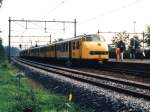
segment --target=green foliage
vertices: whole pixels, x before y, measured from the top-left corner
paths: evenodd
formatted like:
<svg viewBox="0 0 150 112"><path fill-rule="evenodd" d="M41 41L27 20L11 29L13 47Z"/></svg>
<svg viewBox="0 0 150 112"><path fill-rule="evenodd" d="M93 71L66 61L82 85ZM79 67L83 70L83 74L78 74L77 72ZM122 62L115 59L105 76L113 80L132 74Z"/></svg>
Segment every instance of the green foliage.
<svg viewBox="0 0 150 112"><path fill-rule="evenodd" d="M1 9L2 1L4 0L0 0L0 7Z"/></svg>
<svg viewBox="0 0 150 112"><path fill-rule="evenodd" d="M112 44L116 45L117 47L118 42L122 40L123 42L128 43L129 38L129 34L125 31L118 33L112 38Z"/></svg>
<svg viewBox="0 0 150 112"><path fill-rule="evenodd" d="M2 65L0 67L0 111L3 112L22 112L26 109L31 109L32 111L33 112L68 112L66 111L73 112L78 112L78 110L76 106L72 103L70 103L66 102L66 100L64 96L58 95L53 94L45 90L41 87L33 87L31 83L30 84L27 78L24 78L20 79L20 83L19 84L19 80L16 76L16 73L12 71L12 67L10 67L11 69L10 71L9 67L4 67L7 66L11 66L6 62Z"/></svg>
<svg viewBox="0 0 150 112"><path fill-rule="evenodd" d="M3 68L8 68L9 70L10 66L11 65L9 65L5 54L4 49L2 45L0 45L0 67Z"/></svg>
<svg viewBox="0 0 150 112"><path fill-rule="evenodd" d="M147 47L150 47L150 26L147 26L147 27L145 34L145 38L146 36L145 41L145 42L147 45Z"/></svg>
<svg viewBox="0 0 150 112"><path fill-rule="evenodd" d="M33 92L31 91L29 91L25 89L24 90L20 91L22 90L18 90L19 92L15 99L16 100L16 104L12 107L13 111L17 112L21 112L25 110L30 109L34 112L41 112L41 108Z"/></svg>
<svg viewBox="0 0 150 112"><path fill-rule="evenodd" d="M80 111L73 103L67 102L65 97L60 95L57 95L50 93L46 90L45 90L41 87L32 87L32 85L33 84L29 83L29 79L25 78L21 78L19 82L19 80L16 76L16 69L8 63L8 62L4 53L4 50L2 46L0 46L0 112L22 112L28 109L31 109L32 111L33 112L78 112Z"/></svg>
<svg viewBox="0 0 150 112"><path fill-rule="evenodd" d="M130 47L129 45L130 49L136 49L140 48L140 41L138 37L138 36L135 35L134 37L130 39Z"/></svg>
<svg viewBox="0 0 150 112"><path fill-rule="evenodd" d="M7 59L6 58L6 57L4 49L2 45L0 45L0 64Z"/></svg>

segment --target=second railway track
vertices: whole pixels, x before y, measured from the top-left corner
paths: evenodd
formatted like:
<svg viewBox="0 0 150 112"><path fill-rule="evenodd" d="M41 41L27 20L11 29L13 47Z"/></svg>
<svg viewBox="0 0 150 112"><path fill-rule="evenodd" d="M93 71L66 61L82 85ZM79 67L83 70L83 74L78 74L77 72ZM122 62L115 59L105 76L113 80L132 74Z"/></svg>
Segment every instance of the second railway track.
<svg viewBox="0 0 150 112"><path fill-rule="evenodd" d="M23 59L13 59L14 62L20 62L37 68L54 73L62 75L66 77L68 77L82 82L94 85L100 87L108 89L129 95L139 98L143 98L149 101L150 99L150 86L149 84L145 84L133 81L125 80L119 79L121 78L116 78L104 75L91 73L67 68L55 66L41 63L31 61Z"/></svg>

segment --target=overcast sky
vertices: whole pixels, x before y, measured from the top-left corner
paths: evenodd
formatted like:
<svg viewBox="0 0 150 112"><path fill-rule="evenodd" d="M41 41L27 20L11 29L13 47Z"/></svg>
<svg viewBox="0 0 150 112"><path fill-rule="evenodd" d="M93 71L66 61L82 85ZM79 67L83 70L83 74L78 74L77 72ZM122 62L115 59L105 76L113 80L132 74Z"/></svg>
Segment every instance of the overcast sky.
<svg viewBox="0 0 150 112"><path fill-rule="evenodd" d="M2 7L0 10L0 28L3 32L4 33L0 34L4 41L5 46L8 42L7 43L8 33L8 18L10 17L13 19L22 19L47 20L61 20L74 21L75 17L77 20L77 35L83 34L86 33L86 34L91 33L96 33L98 29L101 31L123 31L125 30L129 32L133 32L134 28L133 22L136 21L135 27L135 31L138 32L143 32L146 25L150 24L150 17L149 13L150 9L150 1L148 0L4 0L3 3ZM52 36L53 40L61 37L62 38L68 38L73 36L73 28L74 28L72 24L65 24L65 31L63 31L64 25L62 24L47 24L48 29L46 34L44 28L44 24L37 24L39 23L33 24L28 24L28 27L31 29L25 30L25 23L19 23L13 22L12 25L12 35L47 35L52 34ZM14 41L29 41L29 39L20 38L15 38ZM107 38L106 36L107 41L110 41L111 37ZM30 38L30 40L36 41L35 40L35 38Z"/></svg>

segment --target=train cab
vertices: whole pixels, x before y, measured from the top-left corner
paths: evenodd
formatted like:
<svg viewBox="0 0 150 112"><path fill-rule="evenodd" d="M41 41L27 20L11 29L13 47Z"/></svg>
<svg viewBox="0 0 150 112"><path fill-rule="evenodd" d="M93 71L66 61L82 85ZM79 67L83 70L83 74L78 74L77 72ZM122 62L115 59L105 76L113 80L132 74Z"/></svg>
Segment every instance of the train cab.
<svg viewBox="0 0 150 112"><path fill-rule="evenodd" d="M82 42L81 49L82 53L81 55L82 59L88 59L99 60L108 59L108 46L106 42L104 37L100 35L96 34L91 34L93 35L86 35L82 38L84 38Z"/></svg>

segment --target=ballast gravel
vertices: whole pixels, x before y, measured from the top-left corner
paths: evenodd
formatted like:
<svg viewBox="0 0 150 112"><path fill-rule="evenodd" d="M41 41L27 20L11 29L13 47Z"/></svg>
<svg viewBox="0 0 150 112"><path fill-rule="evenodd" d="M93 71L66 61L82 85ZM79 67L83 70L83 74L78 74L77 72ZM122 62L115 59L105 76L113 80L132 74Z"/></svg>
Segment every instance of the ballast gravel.
<svg viewBox="0 0 150 112"><path fill-rule="evenodd" d="M29 77L39 82L45 87L56 92L56 93L60 93L66 95L66 96L71 93L72 93L73 97L73 101L80 105L81 109L83 109L83 111L81 112L85 112L85 108L87 108L91 109L91 112L150 112L150 101L147 101L143 99L136 98L131 96L127 96L123 94L122 94L106 89L95 86L89 84L76 81L72 79L61 76L57 74L47 72L43 70L36 69L36 68L19 63L15 63L19 68L25 72L28 76Z"/></svg>

